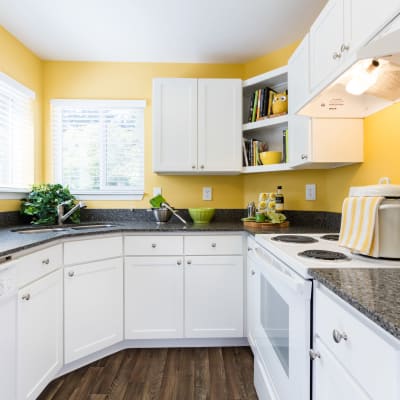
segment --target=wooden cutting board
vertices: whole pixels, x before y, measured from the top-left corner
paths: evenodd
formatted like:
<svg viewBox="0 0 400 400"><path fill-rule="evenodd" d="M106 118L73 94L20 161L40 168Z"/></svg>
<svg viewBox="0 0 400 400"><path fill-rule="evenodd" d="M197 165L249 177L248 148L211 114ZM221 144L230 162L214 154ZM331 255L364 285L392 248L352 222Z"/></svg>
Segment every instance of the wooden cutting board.
<svg viewBox="0 0 400 400"><path fill-rule="evenodd" d="M289 221L285 221L281 223L261 222L263 223L252 221L245 221L243 222L244 226L251 228L263 229L267 229L284 228L289 226Z"/></svg>

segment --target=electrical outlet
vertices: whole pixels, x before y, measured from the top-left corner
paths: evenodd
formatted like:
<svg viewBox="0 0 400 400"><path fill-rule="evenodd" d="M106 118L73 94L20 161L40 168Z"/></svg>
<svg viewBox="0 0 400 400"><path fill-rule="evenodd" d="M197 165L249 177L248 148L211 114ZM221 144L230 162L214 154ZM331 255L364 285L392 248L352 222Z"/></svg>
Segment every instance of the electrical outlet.
<svg viewBox="0 0 400 400"><path fill-rule="evenodd" d="M305 187L305 194L306 200L313 201L317 200L316 199L316 184L306 184Z"/></svg>
<svg viewBox="0 0 400 400"><path fill-rule="evenodd" d="M160 187L153 187L153 197L158 196L156 195L161 195L162 193L162 188Z"/></svg>
<svg viewBox="0 0 400 400"><path fill-rule="evenodd" d="M212 200L212 188L210 187L203 187L203 197L202 195L203 200L208 201Z"/></svg>

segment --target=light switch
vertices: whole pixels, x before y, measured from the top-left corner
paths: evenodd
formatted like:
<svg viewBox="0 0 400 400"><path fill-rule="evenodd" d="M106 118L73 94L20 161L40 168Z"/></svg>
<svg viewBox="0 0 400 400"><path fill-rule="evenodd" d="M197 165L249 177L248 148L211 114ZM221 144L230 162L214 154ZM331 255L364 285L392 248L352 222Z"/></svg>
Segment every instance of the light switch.
<svg viewBox="0 0 400 400"><path fill-rule="evenodd" d="M203 187L203 200L207 201L211 201L212 199L212 188L210 187Z"/></svg>
<svg viewBox="0 0 400 400"><path fill-rule="evenodd" d="M316 184L306 184L305 187L306 196L306 200L313 201L317 200L316 199Z"/></svg>
<svg viewBox="0 0 400 400"><path fill-rule="evenodd" d="M162 188L160 187L153 187L153 197L158 196L156 195L161 195L162 193Z"/></svg>

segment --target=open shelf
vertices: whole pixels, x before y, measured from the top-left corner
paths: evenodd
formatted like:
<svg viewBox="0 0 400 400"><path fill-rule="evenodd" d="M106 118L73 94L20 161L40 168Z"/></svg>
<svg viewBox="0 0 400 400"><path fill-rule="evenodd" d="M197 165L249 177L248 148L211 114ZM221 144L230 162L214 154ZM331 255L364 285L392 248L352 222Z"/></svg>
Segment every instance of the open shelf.
<svg viewBox="0 0 400 400"><path fill-rule="evenodd" d="M274 127L279 128L279 125L282 125L282 129L283 128L287 127L288 119L288 114L280 116L267 118L254 122L247 123L243 124L242 131L243 129L243 133L251 132L257 130L270 127Z"/></svg>
<svg viewBox="0 0 400 400"><path fill-rule="evenodd" d="M258 173L269 172L275 172L292 170L292 169L289 163L278 163L276 164L263 165L255 166L251 166L243 167L241 173L244 174Z"/></svg>

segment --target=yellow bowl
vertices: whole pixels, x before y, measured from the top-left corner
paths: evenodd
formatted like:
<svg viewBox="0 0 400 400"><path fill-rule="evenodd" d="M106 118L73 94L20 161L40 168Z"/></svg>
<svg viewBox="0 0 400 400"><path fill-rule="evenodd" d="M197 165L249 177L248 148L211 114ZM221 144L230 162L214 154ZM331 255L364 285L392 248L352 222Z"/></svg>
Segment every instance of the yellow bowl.
<svg viewBox="0 0 400 400"><path fill-rule="evenodd" d="M260 158L261 161L263 165L270 164L280 163L282 158L282 152L276 151L265 151L267 152L262 152L259 154Z"/></svg>

